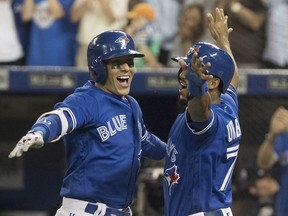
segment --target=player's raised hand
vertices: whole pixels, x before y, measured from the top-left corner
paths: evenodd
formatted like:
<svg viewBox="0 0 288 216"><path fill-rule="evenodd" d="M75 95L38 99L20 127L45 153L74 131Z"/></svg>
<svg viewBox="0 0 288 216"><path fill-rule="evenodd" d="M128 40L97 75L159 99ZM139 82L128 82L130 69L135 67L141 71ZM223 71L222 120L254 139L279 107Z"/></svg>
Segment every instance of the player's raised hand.
<svg viewBox="0 0 288 216"><path fill-rule="evenodd" d="M28 133L19 140L15 147L10 153L8 157L11 158L16 157L20 157L23 153L24 152L28 151L29 148L39 148L43 147L44 143L43 138L41 132L29 131Z"/></svg>
<svg viewBox="0 0 288 216"><path fill-rule="evenodd" d="M206 72L209 68L211 66L210 62L207 62L204 66L203 61L203 57L198 58L198 53L195 49L191 60L190 65L189 65L191 70L187 70L191 73L194 73L198 75L200 79L206 81L214 77L212 76L214 75L208 75ZM188 75L189 77L189 74Z"/></svg>
<svg viewBox="0 0 288 216"><path fill-rule="evenodd" d="M227 22L228 20L228 16L224 15L224 13L223 9L216 8L215 10L214 17L211 13L207 13L208 28L209 28L210 33L214 40L220 44L225 43L228 41L229 35L233 30L232 28L228 28Z"/></svg>
<svg viewBox="0 0 288 216"><path fill-rule="evenodd" d="M282 106L281 106L276 109L276 110L273 114L271 118L270 123L269 133L273 134L271 135L276 135L284 131L288 131L288 110L286 109Z"/></svg>
<svg viewBox="0 0 288 216"><path fill-rule="evenodd" d="M190 95L197 96L203 96L208 89L208 85L207 85L206 81L214 77L213 76L206 73L207 69L212 65L208 62L204 65L203 62L203 58L198 58L198 54L196 50L195 50L192 57L190 64L186 65L185 61L182 58L178 61L181 68L185 75L185 77L188 82L188 90L190 94Z"/></svg>

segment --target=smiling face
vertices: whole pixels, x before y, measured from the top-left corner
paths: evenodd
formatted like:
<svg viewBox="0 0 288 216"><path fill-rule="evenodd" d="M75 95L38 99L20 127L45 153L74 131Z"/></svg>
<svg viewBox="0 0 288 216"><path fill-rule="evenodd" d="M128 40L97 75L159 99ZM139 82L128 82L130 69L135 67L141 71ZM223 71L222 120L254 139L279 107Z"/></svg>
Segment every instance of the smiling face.
<svg viewBox="0 0 288 216"><path fill-rule="evenodd" d="M125 96L129 94L132 80L135 73L135 69L134 64L133 57L121 57L117 58L111 59L105 62L108 76L105 82L105 84L101 85L102 84L97 84L98 87L107 92L113 94L120 96Z"/></svg>
<svg viewBox="0 0 288 216"><path fill-rule="evenodd" d="M182 100L188 101L187 100L189 93L187 87L187 82L185 78L185 72L181 71L179 74L178 80L179 82L179 98Z"/></svg>

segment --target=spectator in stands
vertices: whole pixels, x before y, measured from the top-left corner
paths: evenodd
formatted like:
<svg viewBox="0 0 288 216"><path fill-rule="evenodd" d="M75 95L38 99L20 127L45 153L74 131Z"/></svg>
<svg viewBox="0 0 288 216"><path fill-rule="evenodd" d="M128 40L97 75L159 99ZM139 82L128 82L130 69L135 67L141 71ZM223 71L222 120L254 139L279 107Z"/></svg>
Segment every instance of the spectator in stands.
<svg viewBox="0 0 288 216"><path fill-rule="evenodd" d="M158 68L162 66L158 60L159 49L159 45L160 45L159 41L155 36L156 29L155 22L156 15L154 10L149 4L145 3L138 3L126 14L129 20L129 24L126 28L126 32L132 36L135 42L137 49L145 55L143 59L135 59L135 66L138 68L148 67L151 68Z"/></svg>
<svg viewBox="0 0 288 216"><path fill-rule="evenodd" d="M260 47L256 48L261 52L262 48L264 48L263 53L261 53L261 61L260 67L265 68L275 68L279 69L283 68L288 68L288 43L286 39L288 36L288 0L276 0L272 1L268 0L254 0L254 2L248 0L244 1L233 0L229 6L230 9L242 24L251 30L256 34L255 31L262 35L253 41L249 42L239 41L235 38L239 44L240 43L239 47L245 47L244 45L248 43L251 48L247 47L247 51L243 50L242 56L245 55L249 55L249 51L253 52L255 44ZM244 34L247 39L253 39L250 33L248 38L246 33L241 35L244 41ZM263 35L265 35L265 45L263 42ZM265 33L263 34L264 31L265 28ZM263 8L264 5L265 11Z"/></svg>
<svg viewBox="0 0 288 216"><path fill-rule="evenodd" d="M262 216L273 216L274 208L274 201L276 192L279 190L279 185L277 181L277 170L267 172L262 169L255 167L254 163L250 163L248 166L239 168L239 165L235 167L235 169L232 182L233 182L233 215Z"/></svg>
<svg viewBox="0 0 288 216"><path fill-rule="evenodd" d="M17 26L16 14L17 12L15 7L13 7L15 0L0 0L0 12L1 16L0 21L0 33L1 31L0 38L0 65L23 65L25 64L24 57L25 53L21 41Z"/></svg>
<svg viewBox="0 0 288 216"><path fill-rule="evenodd" d="M279 189L279 185L276 179L269 173L259 168L256 172L256 177L253 183L249 188L249 193L257 199L257 212L255 216L274 216L274 205L275 195Z"/></svg>
<svg viewBox="0 0 288 216"><path fill-rule="evenodd" d="M269 130L264 139L258 151L257 163L259 167L267 170L272 168L277 162L281 166L280 185L276 200L276 216L287 216L288 208L288 173L288 109L281 106L275 110L270 120Z"/></svg>
<svg viewBox="0 0 288 216"><path fill-rule="evenodd" d="M219 0L219 4L223 4L223 6L231 18L230 20L233 24L234 31L231 35L231 47L235 55L235 58L239 64L240 67L246 67L257 68L261 67L262 56L265 44L265 24L266 10L261 0L241 0L223 1Z"/></svg>
<svg viewBox="0 0 288 216"><path fill-rule="evenodd" d="M77 35L77 39L79 46L76 56L76 66L87 66L87 59L86 57L87 47L91 39L96 35L104 31L109 30L123 30L127 24L126 12L128 12L129 0L75 0L74 4L71 11L71 18L73 23L79 23L79 27Z"/></svg>
<svg viewBox="0 0 288 216"><path fill-rule="evenodd" d="M70 15L69 11L72 5L74 0L25 0L23 4L22 15L22 21L27 22L32 21L31 26L30 37L27 58L27 65L35 65L58 66L74 66L74 58L73 51L75 50L73 44L73 35L74 30L70 20Z"/></svg>
<svg viewBox="0 0 288 216"><path fill-rule="evenodd" d="M163 66L167 66L171 63L170 58L172 56L172 52L175 48L174 40L177 35L178 29L178 18L181 6L183 4L183 0L142 0L154 8L156 17L155 24L157 27L157 31L155 32L155 36L160 43L160 48L159 53L158 60Z"/></svg>
<svg viewBox="0 0 288 216"><path fill-rule="evenodd" d="M179 22L179 29L177 37L176 36L174 41L175 45L175 48L172 53L172 56L181 56L185 55L191 46L191 44L198 43L196 42L203 41L212 42L213 40L210 35L206 34L209 31L206 31L206 19L204 11L204 8L202 4L196 4L192 3L194 4L183 5L181 13L180 11Z"/></svg>
<svg viewBox="0 0 288 216"><path fill-rule="evenodd" d="M267 21L266 30L266 36L267 38L263 55L263 68L269 68L288 69L288 40L287 42L288 34L288 0L262 0L268 11L266 17Z"/></svg>
<svg viewBox="0 0 288 216"><path fill-rule="evenodd" d="M185 55L191 46L191 44L197 43L203 35L205 31L205 17L203 8L201 5L191 4L192 5L184 6L183 11L181 11L179 19L179 31L178 33L181 38L181 55Z"/></svg>
<svg viewBox="0 0 288 216"><path fill-rule="evenodd" d="M14 12L15 22L18 33L20 43L22 44L22 47L24 51L24 64L26 64L26 60L27 52L29 44L29 39L31 22L23 22L22 17L23 0L12 0L12 8Z"/></svg>

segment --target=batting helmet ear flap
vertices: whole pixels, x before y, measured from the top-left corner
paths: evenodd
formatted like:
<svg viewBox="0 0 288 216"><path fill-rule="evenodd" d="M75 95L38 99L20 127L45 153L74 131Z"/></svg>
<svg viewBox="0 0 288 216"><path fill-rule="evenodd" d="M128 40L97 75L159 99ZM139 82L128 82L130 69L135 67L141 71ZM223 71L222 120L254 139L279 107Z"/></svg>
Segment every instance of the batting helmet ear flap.
<svg viewBox="0 0 288 216"><path fill-rule="evenodd" d="M99 55L98 59L97 57L91 60L90 63L88 60L89 68L89 72L91 77L95 82L96 80L100 83L102 83L106 81L107 75L105 63L101 61L101 57Z"/></svg>

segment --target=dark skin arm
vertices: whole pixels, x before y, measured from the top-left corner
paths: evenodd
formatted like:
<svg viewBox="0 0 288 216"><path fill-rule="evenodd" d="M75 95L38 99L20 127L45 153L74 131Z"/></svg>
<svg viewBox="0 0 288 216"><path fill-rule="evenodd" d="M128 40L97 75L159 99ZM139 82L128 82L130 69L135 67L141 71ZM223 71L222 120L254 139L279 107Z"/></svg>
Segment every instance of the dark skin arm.
<svg viewBox="0 0 288 216"><path fill-rule="evenodd" d="M220 93L218 88L217 88L220 82L218 78L214 78L212 75L208 75L204 72L211 66L209 62L205 65L202 65L203 59L197 57L197 52L194 52L191 62L191 67L192 71L198 75L200 79L205 80L208 84L209 91L200 97L195 97L188 102L188 112L192 121L197 122L203 122L209 119L211 112L211 103L220 103ZM231 55L234 60L230 47L229 38L228 40L229 35L233 30L227 26L227 21L228 17L224 15L223 9L216 8L215 11L214 16L210 13L207 14L208 25L211 35L214 39L219 47L223 49ZM232 79L231 83L236 89L238 86L238 77L237 66ZM188 66L187 66L183 60L179 60L179 64L182 68L184 75Z"/></svg>

